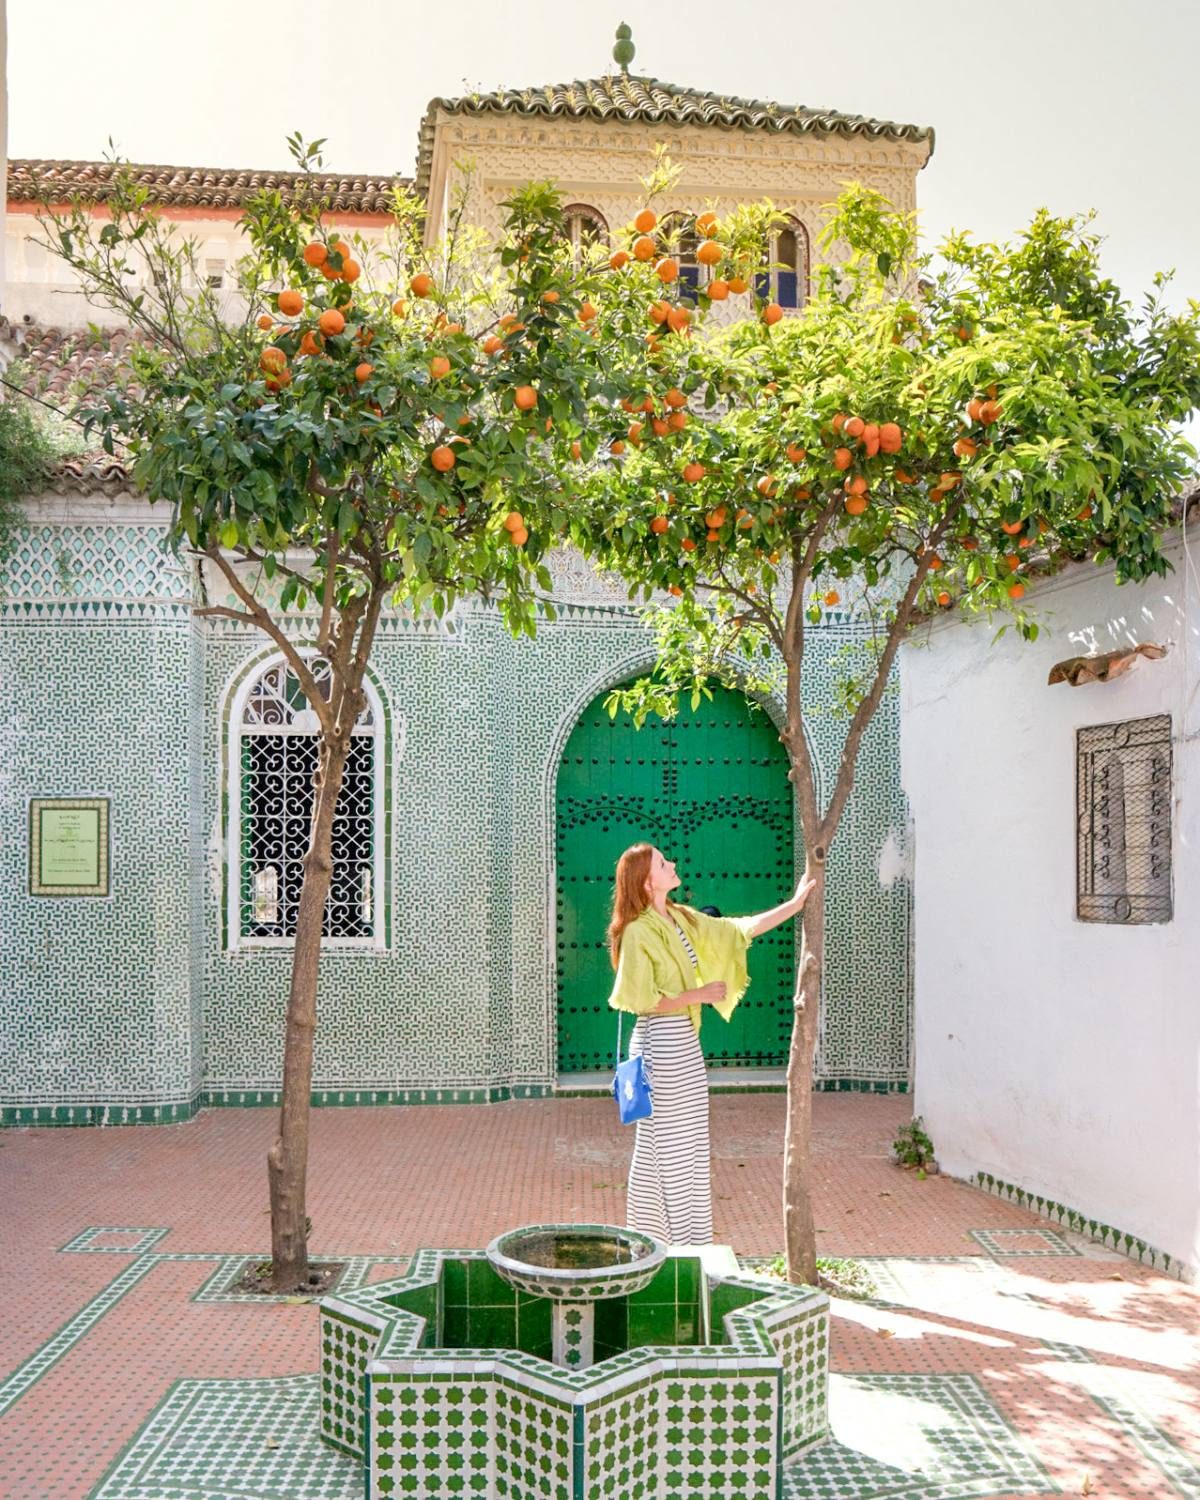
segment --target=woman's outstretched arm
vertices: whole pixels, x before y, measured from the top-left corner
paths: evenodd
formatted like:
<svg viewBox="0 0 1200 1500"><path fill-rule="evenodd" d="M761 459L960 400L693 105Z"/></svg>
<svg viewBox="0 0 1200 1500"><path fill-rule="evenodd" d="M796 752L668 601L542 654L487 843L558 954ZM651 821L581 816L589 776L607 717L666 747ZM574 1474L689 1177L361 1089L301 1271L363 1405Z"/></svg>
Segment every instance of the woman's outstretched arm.
<svg viewBox="0 0 1200 1500"><path fill-rule="evenodd" d="M757 937L775 928L796 915L802 910L809 894L816 884L815 879L809 878L800 881L792 898L775 907L757 914L745 920L751 923L751 935Z"/></svg>

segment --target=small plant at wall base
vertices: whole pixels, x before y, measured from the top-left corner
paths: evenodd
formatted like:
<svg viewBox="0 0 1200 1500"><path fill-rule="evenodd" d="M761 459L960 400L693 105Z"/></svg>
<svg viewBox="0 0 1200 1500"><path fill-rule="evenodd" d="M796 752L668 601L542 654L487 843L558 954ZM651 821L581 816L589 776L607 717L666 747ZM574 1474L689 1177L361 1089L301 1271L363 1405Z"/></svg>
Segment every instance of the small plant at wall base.
<svg viewBox="0 0 1200 1500"><path fill-rule="evenodd" d="M902 1167L917 1170L918 1176L924 1176L930 1169L934 1161L934 1149L932 1141L923 1126L922 1118L918 1116L899 1127L892 1145L893 1160Z"/></svg>
<svg viewBox="0 0 1200 1500"><path fill-rule="evenodd" d="M811 295L797 316L757 303L758 315L689 345L685 366L625 392L626 409L637 412L619 461L594 468L570 535L602 568L623 575L658 639L654 672L609 700L640 723L651 710L669 718L684 694L697 706L713 684L782 692L787 712L783 732L812 890L804 909L789 1055L783 1206L789 1277L813 1283L818 1268L809 1181L812 1080L825 953L825 869L855 782L859 754L885 694L900 645L923 621L947 611L994 615L1032 641L1038 630L1023 601L1030 578L1079 559L1113 564L1118 583L1164 575L1169 568L1159 543L1196 456L1179 428L1200 400L1200 302L1175 315L1165 306L1163 277L1136 314L1099 268L1099 243L1086 222L1040 212L1013 244L978 244L956 233L932 255L918 248L915 221L869 189L851 185L830 208ZM806 634L834 609L870 626L838 701L846 732L836 764L818 768L811 749L805 652ZM721 253L715 270L744 282L735 217L709 226ZM684 419L682 444L671 438L674 402Z"/></svg>
<svg viewBox="0 0 1200 1500"><path fill-rule="evenodd" d="M35 413L29 402L16 393L6 391L0 403L0 577L13 554L25 520L19 502L44 490L60 460L82 445L66 441Z"/></svg>
<svg viewBox="0 0 1200 1500"><path fill-rule="evenodd" d="M251 249L236 271L243 312L231 319L203 276L195 243L178 241L127 168L116 168L101 221L81 202L62 212L43 205L44 244L71 266L91 301L116 311L134 332L131 385L96 393L86 416L108 452L127 450L134 484L150 499L171 504L173 541L197 560L204 595L194 613L256 627L280 650L320 728L312 817L295 930L286 1018L279 1132L268 1154L273 1292L305 1291L309 1275L305 1202L319 963L332 870L332 825L381 613L388 606L443 617L461 598L488 600L514 635L534 635L538 617L554 618L545 554L566 533L586 470L627 422L618 405L627 389L647 384L646 310L663 294L662 266L612 264L605 249L574 260L557 194L549 183L532 184L511 193L500 243L492 245L464 221L465 192L452 204L446 241L426 246L422 203L398 189L391 239L377 248L340 236L310 182L321 164L320 143L289 142L302 176L288 200L266 189L248 203L241 225ZM686 362L686 343L678 336L655 369ZM329 665L318 683L312 650Z"/></svg>

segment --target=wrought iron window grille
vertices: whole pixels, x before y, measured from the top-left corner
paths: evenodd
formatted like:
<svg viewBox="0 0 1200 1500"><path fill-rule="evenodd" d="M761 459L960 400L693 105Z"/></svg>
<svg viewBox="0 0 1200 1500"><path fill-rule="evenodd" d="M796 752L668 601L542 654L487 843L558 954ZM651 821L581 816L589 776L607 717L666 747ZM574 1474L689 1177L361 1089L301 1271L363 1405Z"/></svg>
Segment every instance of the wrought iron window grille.
<svg viewBox="0 0 1200 1500"><path fill-rule="evenodd" d="M1077 732L1077 915L1080 920L1133 925L1169 921L1172 916L1171 855L1172 749L1170 715L1157 715L1135 720L1080 728Z"/></svg>

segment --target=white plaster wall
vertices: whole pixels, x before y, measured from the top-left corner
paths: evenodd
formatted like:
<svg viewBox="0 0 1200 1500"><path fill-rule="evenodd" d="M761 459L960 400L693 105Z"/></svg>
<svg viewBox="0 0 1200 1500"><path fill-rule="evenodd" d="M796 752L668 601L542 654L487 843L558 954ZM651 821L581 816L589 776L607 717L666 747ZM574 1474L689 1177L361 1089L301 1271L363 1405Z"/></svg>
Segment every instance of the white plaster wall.
<svg viewBox="0 0 1200 1500"><path fill-rule="evenodd" d="M991 647L996 624L944 621L902 652L902 772L915 838L915 1109L925 1117L942 1169L960 1177L985 1171L1143 1239L1195 1269L1200 1266L1200 690L1200 528L1191 523L1191 568L1177 541L1169 549L1177 571L1153 584L1117 587L1110 572L1082 566L1042 585L1029 598L1043 631L1032 645L1006 635ZM1129 927L1081 922L1075 918L1075 733L1078 727L1164 713L1173 715L1173 918L1168 924ZM1145 640L1171 644L1170 655L1107 684L1047 686L1047 671L1059 659Z"/></svg>

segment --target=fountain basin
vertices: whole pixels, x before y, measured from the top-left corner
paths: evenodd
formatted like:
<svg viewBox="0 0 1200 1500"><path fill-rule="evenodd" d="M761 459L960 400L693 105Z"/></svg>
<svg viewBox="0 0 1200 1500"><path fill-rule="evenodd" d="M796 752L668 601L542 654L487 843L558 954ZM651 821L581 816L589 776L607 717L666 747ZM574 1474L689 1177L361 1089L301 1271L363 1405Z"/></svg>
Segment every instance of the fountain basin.
<svg viewBox="0 0 1200 1500"><path fill-rule="evenodd" d="M666 1256L666 1246L653 1237L637 1231L601 1225L558 1225L530 1225L498 1235L486 1248L486 1257L503 1279L518 1290L554 1301L591 1302L642 1290L659 1270Z"/></svg>
<svg viewBox="0 0 1200 1500"><path fill-rule="evenodd" d="M595 1300L595 1360L588 1368L564 1368L551 1363L554 1300L519 1289L501 1277L484 1251L421 1250L404 1277L321 1299L322 1438L363 1462L368 1498L478 1496L493 1500L588 1500L635 1493L649 1500L745 1500L778 1495L785 1464L827 1437L828 1299L823 1292L742 1273L722 1246L669 1251L641 1290Z"/></svg>

